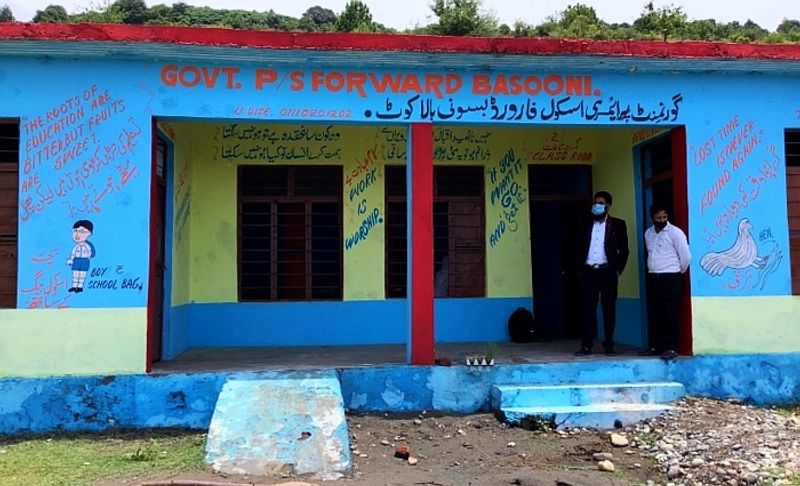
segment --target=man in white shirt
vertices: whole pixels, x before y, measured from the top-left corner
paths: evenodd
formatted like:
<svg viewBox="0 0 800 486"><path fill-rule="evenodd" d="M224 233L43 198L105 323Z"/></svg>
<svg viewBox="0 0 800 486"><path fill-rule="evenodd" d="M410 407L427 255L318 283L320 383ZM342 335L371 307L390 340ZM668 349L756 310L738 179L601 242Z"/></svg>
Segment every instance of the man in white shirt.
<svg viewBox="0 0 800 486"><path fill-rule="evenodd" d="M691 257L685 233L679 228L668 223L668 211L665 205L656 202L651 205L650 214L654 224L644 232L647 254L648 328L649 347L638 354L645 356L660 354L663 359L673 359L677 357L679 323L678 318L683 279L683 275L689 268Z"/></svg>

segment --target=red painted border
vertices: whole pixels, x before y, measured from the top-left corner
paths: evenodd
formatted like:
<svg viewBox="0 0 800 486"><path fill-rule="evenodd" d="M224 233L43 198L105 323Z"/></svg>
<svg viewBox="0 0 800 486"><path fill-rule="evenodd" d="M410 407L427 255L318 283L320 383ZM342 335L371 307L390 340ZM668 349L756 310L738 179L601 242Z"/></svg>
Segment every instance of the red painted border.
<svg viewBox="0 0 800 486"><path fill-rule="evenodd" d="M446 37L391 34L322 33L256 31L216 28L98 24L0 23L0 40L77 41L92 41L154 43L240 48L240 47L290 50L294 49L360 51L532 55L540 56L561 55L582 55L615 56L638 58L686 58L777 60L800 60L800 44L742 44L699 42L621 41L575 39Z"/></svg>
<svg viewBox="0 0 800 486"><path fill-rule="evenodd" d="M157 195L157 169L156 165L157 155L157 121L152 119L151 136L150 215L149 229L150 233L149 244L149 270L148 287L146 347L146 373L151 372L151 366L155 359L151 346L157 330L157 314L156 305L154 301L157 297L156 286L161 284L157 280L156 262L158 238L155 222L159 205L155 203Z"/></svg>
<svg viewBox="0 0 800 486"><path fill-rule="evenodd" d="M673 182L674 221L677 226L685 229L689 228L687 165L686 129L683 125L674 129L671 134ZM688 271L684 277L684 288L681 300L679 319L679 347L682 355L693 355L693 336L691 298L691 279Z"/></svg>
<svg viewBox="0 0 800 486"><path fill-rule="evenodd" d="M434 263L433 244L433 125L429 123L413 123L410 130L412 166L411 225L412 250L411 299L411 365L434 365L434 282L433 267Z"/></svg>

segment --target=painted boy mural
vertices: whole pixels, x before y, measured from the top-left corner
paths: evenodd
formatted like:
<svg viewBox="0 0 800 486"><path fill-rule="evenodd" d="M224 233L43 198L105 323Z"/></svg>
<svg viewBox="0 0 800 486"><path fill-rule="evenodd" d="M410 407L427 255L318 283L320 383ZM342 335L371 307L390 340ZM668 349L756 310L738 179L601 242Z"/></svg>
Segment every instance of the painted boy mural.
<svg viewBox="0 0 800 486"><path fill-rule="evenodd" d="M93 232L93 223L88 220L79 220L74 223L72 231L72 238L75 244L66 263L72 267L72 285L67 291L78 293L83 292L84 283L90 264L90 258L95 257L95 249L93 244L87 240Z"/></svg>

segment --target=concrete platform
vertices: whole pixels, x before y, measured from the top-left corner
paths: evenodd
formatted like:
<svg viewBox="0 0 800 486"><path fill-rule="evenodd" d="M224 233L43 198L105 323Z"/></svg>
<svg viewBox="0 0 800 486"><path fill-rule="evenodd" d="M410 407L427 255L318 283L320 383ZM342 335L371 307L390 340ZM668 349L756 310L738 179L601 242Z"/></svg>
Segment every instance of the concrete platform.
<svg viewBox="0 0 800 486"><path fill-rule="evenodd" d="M318 369L369 367L379 365L401 365L406 363L405 344L388 345L309 347L210 348L192 348L173 360L156 363L153 367L154 374L235 371L311 370ZM618 357L608 357L603 354L599 345L594 346L597 354L579 358L573 354L579 347L578 340L559 340L524 344L508 343L496 343L495 356L496 364L520 364L586 362L617 359L637 358L637 348L617 344ZM468 343L446 343L436 345L436 358L448 358L456 365L464 364L467 356L486 353L488 344L484 342Z"/></svg>

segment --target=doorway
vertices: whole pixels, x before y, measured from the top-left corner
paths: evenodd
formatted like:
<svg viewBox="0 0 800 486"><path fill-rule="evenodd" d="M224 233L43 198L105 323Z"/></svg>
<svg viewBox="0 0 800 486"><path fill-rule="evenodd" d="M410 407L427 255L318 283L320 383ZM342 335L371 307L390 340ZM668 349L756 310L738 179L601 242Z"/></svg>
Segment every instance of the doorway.
<svg viewBox="0 0 800 486"><path fill-rule="evenodd" d="M528 172L530 195L530 215L533 293L533 307L537 325L545 336L559 338L579 338L581 326L579 298L578 263L575 232L579 229L577 222L585 218L592 196L592 177L591 166L580 165L564 166L531 165Z"/></svg>
<svg viewBox="0 0 800 486"><path fill-rule="evenodd" d="M154 138L151 196L151 219L150 276L148 288L147 357L146 370L150 372L152 364L161 360L162 350L162 340L164 321L164 313L166 254L166 230L165 226L166 192L166 181L168 158L168 144L156 134ZM154 135L158 132L154 127Z"/></svg>
<svg viewBox="0 0 800 486"><path fill-rule="evenodd" d="M655 201L665 204L668 209L670 222L683 230L688 235L688 210L686 178L686 136L684 127L677 127L666 134L637 147L641 173L642 189L641 193L642 199L642 228L648 228L652 223L649 212L650 205ZM679 317L679 352L684 355L692 355L692 325L690 280L687 273L684 278ZM647 303L647 280L642 278L642 300ZM642 242L641 254L643 260L640 266L646 273L646 252ZM645 309L645 316L649 318Z"/></svg>

